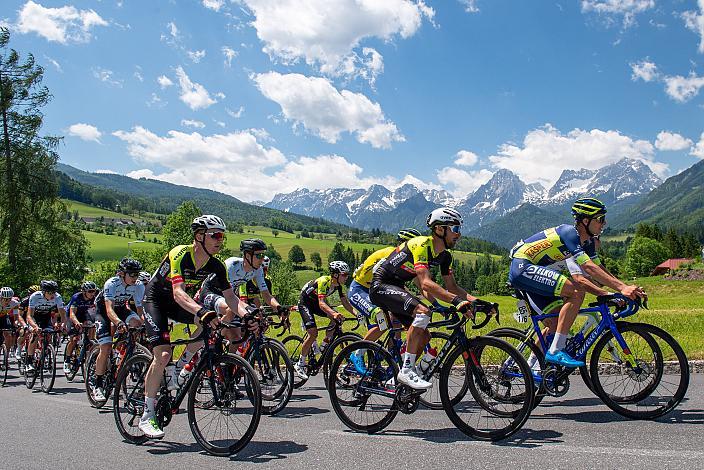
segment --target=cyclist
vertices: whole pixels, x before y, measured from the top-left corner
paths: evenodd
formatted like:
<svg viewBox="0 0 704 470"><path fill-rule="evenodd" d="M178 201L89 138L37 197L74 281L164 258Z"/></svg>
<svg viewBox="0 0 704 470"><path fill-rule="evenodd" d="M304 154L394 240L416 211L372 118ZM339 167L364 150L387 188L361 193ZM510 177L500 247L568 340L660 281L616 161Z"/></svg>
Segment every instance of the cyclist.
<svg viewBox="0 0 704 470"><path fill-rule="evenodd" d="M9 287L2 287L0 290L0 329L3 329L4 342L7 346L7 352L9 353L15 345L15 338L12 330L14 330L14 317L18 316L18 311L19 301L15 298L13 289Z"/></svg>
<svg viewBox="0 0 704 470"><path fill-rule="evenodd" d="M354 314L353 308L347 299L342 288L349 275L350 267L343 261L331 261L329 265L329 274L310 281L303 287L299 298L298 309L305 328L308 334L301 347L301 355L298 362L294 363L294 369L298 377L304 380L308 379L305 369L305 361L313 344L317 339L318 333L315 316L328 317L333 321L341 323L344 318L343 314L335 310L326 303L325 298L337 291L341 301L346 310ZM327 328L326 336L321 345L321 352L328 345L335 329Z"/></svg>
<svg viewBox="0 0 704 470"><path fill-rule="evenodd" d="M369 301L369 289L372 279L374 266L394 251L397 246L392 246L375 251L365 259L363 263L355 269L348 294L349 302L358 311L358 316L366 318L368 330L363 339L374 342L381 336L382 331L376 323L376 314L381 310ZM359 349L350 355L350 359L359 373L364 374L366 370L363 359L365 349ZM400 244L411 239L422 235L419 231L413 228L399 230L396 244ZM397 336L400 338L400 331Z"/></svg>
<svg viewBox="0 0 704 470"><path fill-rule="evenodd" d="M463 217L453 208L437 208L428 215L426 222L431 231L431 236L416 237L401 244L382 262L374 270L370 291L371 302L391 313L408 329L406 351L404 355L402 367L397 377L399 382L417 390L426 390L432 387L432 383L422 379L415 371L415 360L430 339L427 327L431 320L430 311L419 299L404 288L405 283L417 278L424 295L453 304L458 311L473 318L476 303L481 301L469 294L456 283L451 269L452 257L449 249L453 248L461 235ZM433 281L430 270L433 266L438 266L447 290Z"/></svg>
<svg viewBox="0 0 704 470"><path fill-rule="evenodd" d="M39 285L40 290L31 294L28 301L27 320L32 332L37 332L54 324L55 315L58 311L62 322L65 323L66 315L62 298L58 292L58 284L52 280L42 280ZM30 341L27 352L27 357L31 358L37 345L38 335L33 335ZM26 367L27 372L32 372L34 369L31 360L28 360Z"/></svg>
<svg viewBox="0 0 704 470"><path fill-rule="evenodd" d="M93 399L97 402L105 402L106 398L103 383L112 347L112 328L113 324L119 332L126 332L127 326L136 327L143 325L144 311L142 304L145 286L138 279L142 266L139 261L124 257L118 264L116 275L105 282L103 289L95 298L96 312L96 336L99 347L95 368L95 385L93 389ZM134 300L136 312L129 309L127 303L130 299Z"/></svg>
<svg viewBox="0 0 704 470"><path fill-rule="evenodd" d="M606 207L600 200L589 197L577 199L572 206L574 225L565 224L544 230L524 240L519 241L511 250L512 261L509 273L509 281L514 288L527 291L545 309L550 310L556 308L556 302L562 302L557 323L556 332L551 345L544 358L547 362L568 367L578 367L586 365L583 361L576 360L564 351L569 330L577 315L585 294L585 289L556 270L547 266L571 257L585 274L601 284L615 289L628 298L634 299L638 296L644 296L645 292L638 286L626 284L613 276L603 268L596 254L595 238L603 231L606 224Z"/></svg>
<svg viewBox="0 0 704 470"><path fill-rule="evenodd" d="M258 283L255 283L253 279L249 279L246 283L239 286L239 296L240 300L254 307L260 307L263 294L259 287ZM268 256L264 256L261 265L263 271L264 279L268 292L272 294L272 282L268 275L268 269L270 265L270 259Z"/></svg>
<svg viewBox="0 0 704 470"><path fill-rule="evenodd" d="M220 289L228 307L233 311L237 311L238 300L228 282L226 268L222 261L213 256L223 248L226 227L221 218L213 215L204 215L195 218L191 225L194 239L192 245L180 245L173 248L165 257L147 285L145 297L145 316L147 337L153 347L153 360L145 377L145 408L138 427L147 437L157 439L163 438L164 434L155 418L156 397L162 381L164 370L171 360L170 335L168 329L168 320L172 319L181 323L200 325L203 321L210 322L214 327L218 317L192 299L193 293L208 276L214 275L210 284ZM201 347L202 343L191 343L185 348L192 355Z"/></svg>
<svg viewBox="0 0 704 470"><path fill-rule="evenodd" d="M66 347L66 353L65 357L70 357L78 341L80 332L85 322L94 321L95 311L95 298L97 291L97 287L95 283L91 281L86 281L81 284L80 291L74 294L66 306L70 322L70 327L68 330L69 340ZM64 371L66 374L70 373L70 364L64 362Z"/></svg>
<svg viewBox="0 0 704 470"><path fill-rule="evenodd" d="M21 361L22 358L21 353L21 348L20 346L24 344L26 334L27 334L29 327L26 321L26 317L29 303L29 299L32 294L40 289L38 285L33 285L28 288L26 296L21 299L18 308L17 325L19 330L17 346L15 353L15 357L17 361Z"/></svg>

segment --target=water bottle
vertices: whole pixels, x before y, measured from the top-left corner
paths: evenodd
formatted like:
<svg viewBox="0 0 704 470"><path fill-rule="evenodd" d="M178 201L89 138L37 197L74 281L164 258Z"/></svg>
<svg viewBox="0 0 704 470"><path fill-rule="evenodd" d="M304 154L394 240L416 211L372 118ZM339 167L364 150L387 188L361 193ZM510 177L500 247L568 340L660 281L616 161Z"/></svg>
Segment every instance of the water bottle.
<svg viewBox="0 0 704 470"><path fill-rule="evenodd" d="M196 356L195 354L192 359L186 364L184 366L181 370L178 376L177 381L179 387L183 386L187 381L194 368Z"/></svg>
<svg viewBox="0 0 704 470"><path fill-rule="evenodd" d="M424 374L430 367L432 363L435 359L437 355L437 350L433 347L429 347L419 363L419 367L420 371Z"/></svg>
<svg viewBox="0 0 704 470"><path fill-rule="evenodd" d="M312 345L312 349L313 353L317 355L321 353L321 351L320 347L317 342L318 341L314 341Z"/></svg>

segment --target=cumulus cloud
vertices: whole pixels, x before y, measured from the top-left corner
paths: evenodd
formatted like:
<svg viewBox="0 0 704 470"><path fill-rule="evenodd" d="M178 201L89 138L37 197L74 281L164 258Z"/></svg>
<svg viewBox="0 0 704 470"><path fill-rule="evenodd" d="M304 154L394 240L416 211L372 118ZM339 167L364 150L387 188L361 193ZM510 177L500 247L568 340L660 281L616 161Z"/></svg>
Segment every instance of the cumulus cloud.
<svg viewBox="0 0 704 470"><path fill-rule="evenodd" d="M205 125L202 121L194 120L183 119L182 121L181 119L181 125L184 126L196 128L203 128L206 126Z"/></svg>
<svg viewBox="0 0 704 470"><path fill-rule="evenodd" d="M700 139L696 145L692 149L690 153L692 155L701 159L704 159L704 132L700 135Z"/></svg>
<svg viewBox="0 0 704 470"><path fill-rule="evenodd" d="M202 0L202 2L203 6L207 8L215 11L219 11L223 6L225 2L223 1L225 0Z"/></svg>
<svg viewBox="0 0 704 470"><path fill-rule="evenodd" d="M195 63L199 63L206 55L206 51L205 50L193 51L189 51L191 50L187 51L186 52L190 60Z"/></svg>
<svg viewBox="0 0 704 470"><path fill-rule="evenodd" d="M698 95L700 89L704 87L704 76L698 76L692 71L689 76L685 77L679 75L673 76L669 76L664 78L666 93L674 100L682 103L688 101Z"/></svg>
<svg viewBox="0 0 704 470"><path fill-rule="evenodd" d="M233 49L227 46L223 46L221 49L222 52L225 57L225 64L227 67L231 67L231 63L234 58L237 57L238 53Z"/></svg>
<svg viewBox="0 0 704 470"><path fill-rule="evenodd" d="M94 77L99 80L112 86L119 87L123 87L123 80L115 78L115 73L111 70L100 67L96 67L92 69Z"/></svg>
<svg viewBox="0 0 704 470"><path fill-rule="evenodd" d="M58 8L47 8L30 0L19 10L16 29L20 34L35 33L51 42L58 42L62 44L88 42L91 38L91 30L97 26L107 26L108 22L92 9L86 10L79 10L72 6L65 6Z"/></svg>
<svg viewBox="0 0 704 470"><path fill-rule="evenodd" d="M240 106L237 111L234 111L228 108L226 108L226 113L231 117L237 119L241 118L245 110L244 106Z"/></svg>
<svg viewBox="0 0 704 470"><path fill-rule="evenodd" d="M482 169L475 171L468 171L453 167L445 167L438 170L436 174L439 182L444 185L450 187L450 191L455 197L462 198L473 192L491 179L494 173L486 169Z"/></svg>
<svg viewBox="0 0 704 470"><path fill-rule="evenodd" d="M618 18L622 18L622 24L624 29L631 27L636 23L635 19L636 15L644 12L655 7L655 0L581 0L581 9L583 13L593 13L597 14L604 20L607 25L611 25L616 24Z"/></svg>
<svg viewBox="0 0 704 470"><path fill-rule="evenodd" d="M640 79L646 82L650 82L659 78L659 73L656 64L646 59L638 62L632 63L630 64L632 71L632 75L631 77L634 82Z"/></svg>
<svg viewBox="0 0 704 470"><path fill-rule="evenodd" d="M211 97L208 91L200 84L192 82L182 67L179 66L176 70L176 74L178 78L179 84L181 89L179 99L193 110L204 109L216 103L217 101Z"/></svg>
<svg viewBox="0 0 704 470"><path fill-rule="evenodd" d="M693 144L692 140L684 137L677 133L673 133L666 131L661 131L657 136L655 146L659 151L678 151L690 148Z"/></svg>
<svg viewBox="0 0 704 470"><path fill-rule="evenodd" d="M464 166L468 166L470 167L475 165L478 161L478 156L474 153L470 151L465 150L461 150L456 154L455 165Z"/></svg>
<svg viewBox="0 0 704 470"><path fill-rule="evenodd" d="M295 123L303 125L305 129L330 143L338 142L341 132L352 132L360 143L368 143L376 148L390 148L393 142L406 141L394 123L386 119L379 104L372 101L362 94L346 90L338 91L327 79L318 77L309 77L299 74L289 74L283 75L276 72L270 72L251 76L264 96L280 105L285 118Z"/></svg>
<svg viewBox="0 0 704 470"><path fill-rule="evenodd" d="M480 10L477 4L479 0L459 0L462 5L463 5L466 12L469 13L478 13Z"/></svg>
<svg viewBox="0 0 704 470"><path fill-rule="evenodd" d="M93 141L100 144L100 138L102 134L95 126L83 123L77 123L68 127L67 132L68 130L69 135L77 137L85 141Z"/></svg>
<svg viewBox="0 0 704 470"><path fill-rule="evenodd" d="M157 78L157 82L163 90L164 89L173 85L173 81L164 75L162 75Z"/></svg>
<svg viewBox="0 0 704 470"><path fill-rule="evenodd" d="M58 72L63 73L63 70L59 62L45 55L46 56L44 56L47 61L53 65Z"/></svg>
<svg viewBox="0 0 704 470"><path fill-rule="evenodd" d="M615 130L604 130L594 129L590 131L575 129L565 134L549 124L528 132L521 144L507 143L500 146L497 154L488 158L496 168L505 168L515 173L526 183L539 182L547 187L551 186L559 177L563 169L597 169L626 157L643 161L658 175L664 176L668 168L667 164L654 161L654 146L647 140L635 140Z"/></svg>
<svg viewBox="0 0 704 470"><path fill-rule="evenodd" d="M335 76L344 75L359 75L359 71L377 65L379 58L374 56L371 62L359 56L360 43L367 38L376 38L388 42L398 37L405 39L414 35L420 27L424 18L432 21L435 12L421 0L310 0L303 2L296 0L242 0L255 17L252 24L264 46L263 50L272 58L288 64L303 60L309 65L318 68L323 74ZM360 75L375 75L371 71Z"/></svg>
<svg viewBox="0 0 704 470"><path fill-rule="evenodd" d="M686 27L700 36L700 41L698 49L700 53L704 53L704 0L698 0L699 12L693 11L687 11L682 14L682 18L684 19Z"/></svg>

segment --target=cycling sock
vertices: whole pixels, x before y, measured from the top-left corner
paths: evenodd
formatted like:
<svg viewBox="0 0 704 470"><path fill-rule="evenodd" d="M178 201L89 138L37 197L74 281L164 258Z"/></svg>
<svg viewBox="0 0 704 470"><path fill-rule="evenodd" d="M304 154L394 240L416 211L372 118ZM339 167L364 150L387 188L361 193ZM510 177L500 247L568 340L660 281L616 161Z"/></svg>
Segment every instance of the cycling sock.
<svg viewBox="0 0 704 470"><path fill-rule="evenodd" d="M367 350L362 348L355 351L355 355L360 358L362 358L366 352Z"/></svg>
<svg viewBox="0 0 704 470"><path fill-rule="evenodd" d="M556 332L552 343L548 352L551 354L554 354L564 349L565 345L566 345L567 335L561 334Z"/></svg>
<svg viewBox="0 0 704 470"><path fill-rule="evenodd" d="M298 361L298 363L300 367L304 367L305 365L305 356L301 355L301 356Z"/></svg>
<svg viewBox="0 0 704 470"><path fill-rule="evenodd" d="M532 352L530 356L528 359L528 364L531 369L536 370L540 370L540 365L537 356L533 353Z"/></svg>
<svg viewBox="0 0 704 470"><path fill-rule="evenodd" d="M402 371L407 372L411 370L413 370L415 364L416 358L416 354L412 354L407 352L405 353L404 354L404 358Z"/></svg>
<svg viewBox="0 0 704 470"><path fill-rule="evenodd" d="M145 405L144 412L142 416L142 420L145 420L154 416L155 414L155 407L157 402L157 398L145 397Z"/></svg>

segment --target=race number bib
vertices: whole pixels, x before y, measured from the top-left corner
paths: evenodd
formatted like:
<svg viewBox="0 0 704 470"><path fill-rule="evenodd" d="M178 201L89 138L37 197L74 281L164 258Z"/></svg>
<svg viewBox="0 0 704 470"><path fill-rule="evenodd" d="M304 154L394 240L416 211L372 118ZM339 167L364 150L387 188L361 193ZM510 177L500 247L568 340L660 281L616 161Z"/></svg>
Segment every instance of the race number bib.
<svg viewBox="0 0 704 470"><path fill-rule="evenodd" d="M513 315L515 320L519 323L527 323L529 315L529 309L525 300L521 299L517 301L517 311Z"/></svg>
<svg viewBox="0 0 704 470"><path fill-rule="evenodd" d="M382 310L377 313L376 317L378 328L379 326L380 331L386 331L389 327L389 321L388 314L384 311Z"/></svg>

